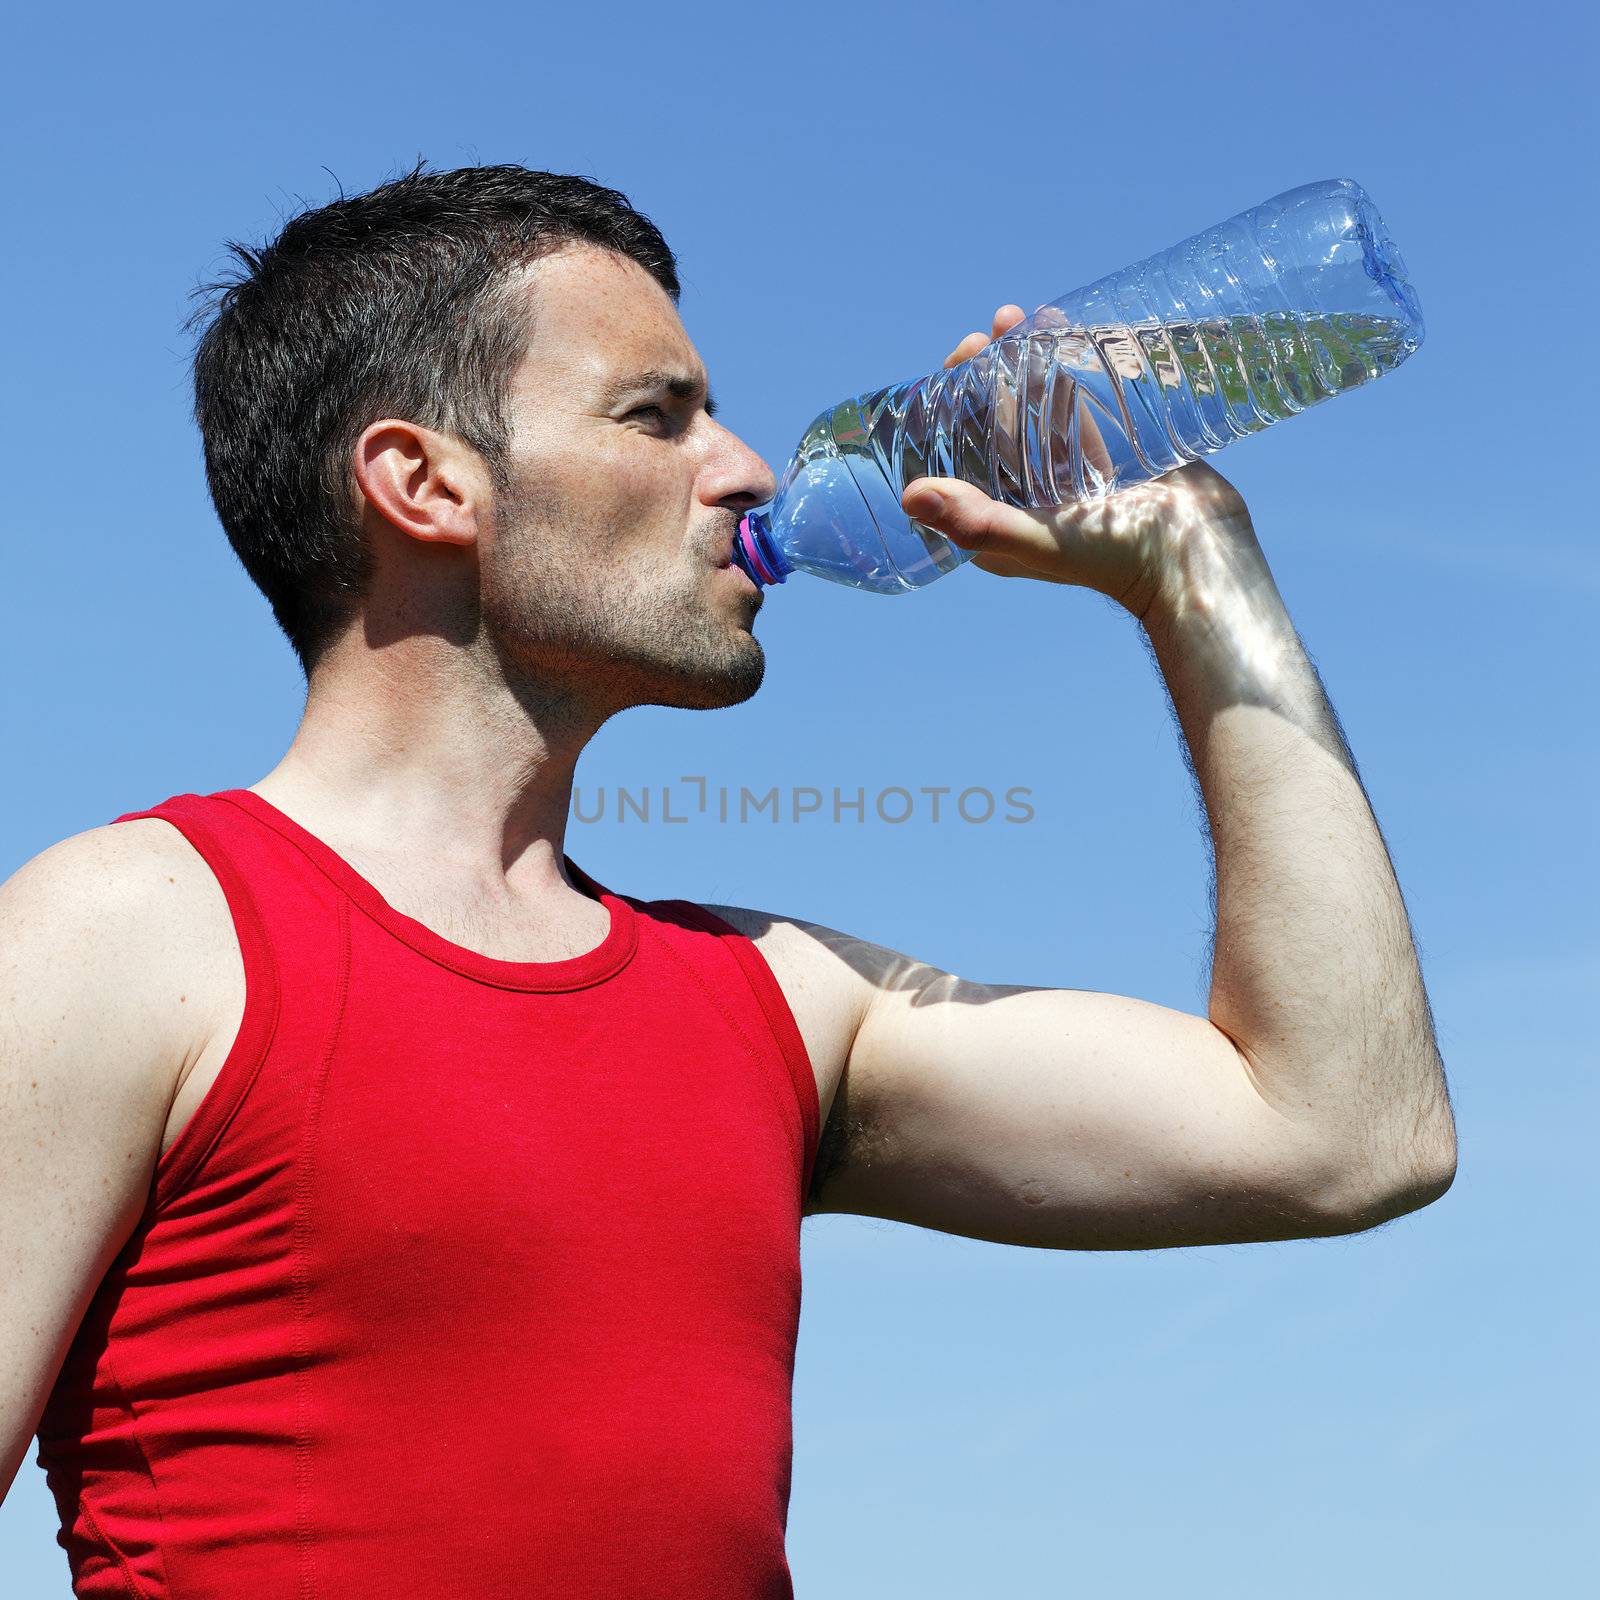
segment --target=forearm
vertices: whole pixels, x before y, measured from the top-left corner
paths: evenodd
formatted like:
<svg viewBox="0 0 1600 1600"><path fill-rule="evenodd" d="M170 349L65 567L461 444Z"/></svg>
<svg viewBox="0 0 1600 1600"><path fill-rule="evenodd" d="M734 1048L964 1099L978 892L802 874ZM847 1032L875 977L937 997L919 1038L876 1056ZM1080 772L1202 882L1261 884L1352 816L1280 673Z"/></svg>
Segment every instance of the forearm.
<svg viewBox="0 0 1600 1600"><path fill-rule="evenodd" d="M1246 518L1193 532L1182 542L1182 570L1144 615L1143 625L1172 701L1208 817L1215 862L1216 917L1208 1014L1254 1064L1258 1089L1278 1109L1314 1131L1349 1192L1339 1202L1376 1220L1427 1202L1447 1187L1454 1167L1454 1132L1430 1010L1402 896L1379 829L1335 717Z"/></svg>

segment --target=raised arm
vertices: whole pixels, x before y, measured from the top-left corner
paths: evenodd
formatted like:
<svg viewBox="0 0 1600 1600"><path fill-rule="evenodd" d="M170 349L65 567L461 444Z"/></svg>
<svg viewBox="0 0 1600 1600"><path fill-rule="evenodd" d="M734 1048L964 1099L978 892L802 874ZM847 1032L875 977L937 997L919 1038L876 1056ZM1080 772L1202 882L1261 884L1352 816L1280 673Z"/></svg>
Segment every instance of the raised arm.
<svg viewBox="0 0 1600 1600"><path fill-rule="evenodd" d="M1206 1019L1111 994L978 985L824 929L806 929L813 965L852 1021L811 1208L883 1216L983 1238L1065 1248L1143 1248L1358 1231L1431 1202L1452 1183L1456 1135L1410 924L1384 842L1334 713L1284 606L1240 496L1200 463L1097 505L1031 512L1001 505L964 482L922 480L906 489L905 506L999 574L1096 587L1136 616L1168 690L1211 829L1216 897L1211 988ZM1018 319L1003 307L995 333ZM950 358L972 355L974 334Z"/></svg>

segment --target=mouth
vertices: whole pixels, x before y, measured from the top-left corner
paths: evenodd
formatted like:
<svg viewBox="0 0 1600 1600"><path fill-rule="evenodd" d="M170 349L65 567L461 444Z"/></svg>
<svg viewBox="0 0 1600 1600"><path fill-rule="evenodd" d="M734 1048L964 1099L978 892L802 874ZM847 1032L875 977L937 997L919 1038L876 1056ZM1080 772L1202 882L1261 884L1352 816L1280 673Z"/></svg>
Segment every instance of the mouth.
<svg viewBox="0 0 1600 1600"><path fill-rule="evenodd" d="M735 586L747 595L755 597L758 607L766 601L761 585L754 580L742 562L737 559L738 530L736 525L724 540L709 553L717 572L733 571L736 575Z"/></svg>

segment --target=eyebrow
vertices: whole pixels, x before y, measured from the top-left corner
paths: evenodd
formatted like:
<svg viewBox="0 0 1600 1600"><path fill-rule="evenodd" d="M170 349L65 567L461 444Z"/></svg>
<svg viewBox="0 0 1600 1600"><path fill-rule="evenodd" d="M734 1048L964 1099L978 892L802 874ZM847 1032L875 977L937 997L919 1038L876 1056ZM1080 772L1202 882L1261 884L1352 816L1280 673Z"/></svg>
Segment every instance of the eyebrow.
<svg viewBox="0 0 1600 1600"><path fill-rule="evenodd" d="M658 369L649 369L627 376L607 386L602 401L609 406L630 395L663 388L674 398L681 401L693 400L701 394L701 387L697 380L681 373ZM704 392L704 405L708 416L716 417L718 408L708 386Z"/></svg>

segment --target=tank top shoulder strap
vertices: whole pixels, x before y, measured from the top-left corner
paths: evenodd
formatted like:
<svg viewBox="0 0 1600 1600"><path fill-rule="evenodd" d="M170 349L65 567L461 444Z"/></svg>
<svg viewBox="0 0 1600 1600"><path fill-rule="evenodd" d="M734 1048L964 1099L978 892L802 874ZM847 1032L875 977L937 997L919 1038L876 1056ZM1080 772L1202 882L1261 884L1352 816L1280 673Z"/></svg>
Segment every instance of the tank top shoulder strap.
<svg viewBox="0 0 1600 1600"><path fill-rule="evenodd" d="M684 900L661 900L641 906L640 911L713 936L718 944L730 957L791 1075L801 1111L804 1149L804 1172L803 1193L809 1193L820 1135L820 1108L815 1072L807 1048L788 1001L772 969L753 941L724 919L695 902Z"/></svg>
<svg viewBox="0 0 1600 1600"><path fill-rule="evenodd" d="M121 814L112 823L157 818L176 828L205 861L224 895L232 920L244 973L246 999L238 1031L212 1085L157 1164L153 1204L161 1212L188 1188L235 1117L276 1047L292 1057L322 1025L327 989L341 980L338 951L348 943L346 913L324 879L294 850L224 794L183 793L145 809Z"/></svg>
<svg viewBox="0 0 1600 1600"><path fill-rule="evenodd" d="M261 914L248 880L251 875L244 860L251 852L241 848L226 808L219 806L212 797L181 793L146 809L125 813L114 818L113 824L153 818L165 821L178 830L210 867L227 901L239 935L248 974L253 958L267 955L265 930ZM273 976L264 966L259 979L264 984L271 983Z"/></svg>

